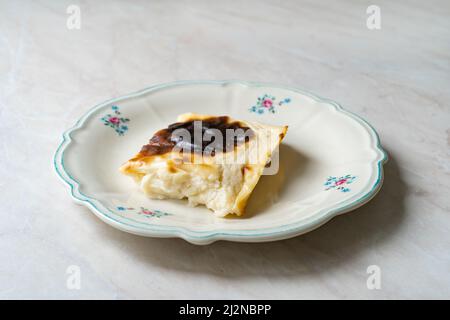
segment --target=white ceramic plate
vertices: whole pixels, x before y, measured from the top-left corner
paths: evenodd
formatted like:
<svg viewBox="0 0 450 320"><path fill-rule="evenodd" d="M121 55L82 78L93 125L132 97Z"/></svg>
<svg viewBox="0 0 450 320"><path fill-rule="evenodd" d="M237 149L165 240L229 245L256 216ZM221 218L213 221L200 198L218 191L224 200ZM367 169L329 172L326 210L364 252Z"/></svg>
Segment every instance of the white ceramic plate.
<svg viewBox="0 0 450 320"><path fill-rule="evenodd" d="M219 240L254 242L270 241L293 237L314 229L337 215L355 209L370 200L381 187L383 176L383 164L387 158L374 129L359 117L343 109L336 103L296 89L264 84L235 81L184 81L154 86L132 94L105 102L94 107L63 135L63 140L57 150L54 159L56 173L69 185L72 197L89 208L102 220L118 229L139 235L157 237L180 237L194 244L206 244ZM289 125L289 130L280 149L280 167L277 176L262 176L248 203L246 215L239 218L217 218L203 206L192 208L184 200L152 200L145 197L130 178L119 173L118 168L144 145L155 131L175 121L178 115L187 112L220 115L228 115L234 118L278 125Z"/></svg>

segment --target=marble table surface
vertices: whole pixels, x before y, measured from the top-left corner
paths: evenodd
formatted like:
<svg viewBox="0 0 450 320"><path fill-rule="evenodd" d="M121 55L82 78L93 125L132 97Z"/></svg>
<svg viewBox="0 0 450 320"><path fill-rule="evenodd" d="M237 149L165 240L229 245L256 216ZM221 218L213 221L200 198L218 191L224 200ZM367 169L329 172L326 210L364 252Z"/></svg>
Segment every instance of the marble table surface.
<svg viewBox="0 0 450 320"><path fill-rule="evenodd" d="M44 1L0 1L0 299L29 298L169 299L180 298L333 299L450 298L450 19L450 5L448 1L274 1ZM93 105L153 84L183 79L237 79L268 82L303 88L340 102L348 109L367 119L377 130L390 157L382 190L370 203L348 214L336 218L313 232L290 240L258 244L218 242L208 246L194 246L182 240L143 238L118 231L100 221L87 209L72 203L67 190L53 172L52 157L63 132ZM380 10L380 29L369 29L367 8L375 3ZM377 266L380 287L367 286L369 266Z"/></svg>

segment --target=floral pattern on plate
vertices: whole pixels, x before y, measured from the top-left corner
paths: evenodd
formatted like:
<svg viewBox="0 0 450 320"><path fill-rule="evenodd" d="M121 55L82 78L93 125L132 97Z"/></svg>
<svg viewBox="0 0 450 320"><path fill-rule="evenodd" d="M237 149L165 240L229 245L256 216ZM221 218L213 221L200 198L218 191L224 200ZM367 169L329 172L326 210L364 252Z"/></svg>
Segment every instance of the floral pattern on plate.
<svg viewBox="0 0 450 320"><path fill-rule="evenodd" d="M106 126L108 126L114 129L116 133L120 136L122 136L128 131L128 127L127 123L131 120L129 118L125 118L121 116L121 112L119 111L119 107L115 105L114 105L110 108L113 112L102 117L101 120L104 124Z"/></svg>
<svg viewBox="0 0 450 320"><path fill-rule="evenodd" d="M152 217L160 218L164 216L166 216L171 215L171 214L157 210L150 210L143 207L138 208L140 209L131 208L133 207L128 207L118 206L117 209L119 211L133 211L140 215L142 215L146 217L147 218L154 218Z"/></svg>
<svg viewBox="0 0 450 320"><path fill-rule="evenodd" d="M347 185L352 183L356 178L357 177L349 174L347 175L338 177L334 176L329 176L324 184L326 192L327 191L333 189L338 190L345 193L351 191L351 190Z"/></svg>
<svg viewBox="0 0 450 320"><path fill-rule="evenodd" d="M291 102L291 98L285 98L281 100L277 101L276 97L271 95L265 94L264 95L257 98L256 104L250 107L249 110L250 112L259 114L263 114L267 112L270 113L275 113L276 111L276 106L281 106L285 104L287 104Z"/></svg>

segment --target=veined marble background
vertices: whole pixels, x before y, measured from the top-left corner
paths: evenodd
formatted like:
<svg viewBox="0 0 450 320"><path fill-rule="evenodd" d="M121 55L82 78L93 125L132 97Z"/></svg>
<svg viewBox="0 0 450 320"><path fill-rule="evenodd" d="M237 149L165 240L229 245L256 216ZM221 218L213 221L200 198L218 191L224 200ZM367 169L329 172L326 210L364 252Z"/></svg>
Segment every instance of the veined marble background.
<svg viewBox="0 0 450 320"><path fill-rule="evenodd" d="M0 298L85 298L118 299L228 298L311 299L360 298L450 298L450 16L450 1L316 1L0 1ZM118 231L100 221L87 209L72 202L66 189L53 172L52 157L63 132L93 105L153 84L182 79L237 79L267 82L303 88L337 101L369 121L377 130L391 159L385 167L385 184L376 198L362 208L337 218L311 233L290 240L259 244L218 242L208 246L194 246L182 240L143 238ZM381 10L381 30L369 30L366 25L368 5L377 4ZM381 290L369 290L366 285L370 264L381 268ZM81 29L67 29L67 10L71 4L81 9ZM81 269L81 290L69 290L67 268L73 264Z"/></svg>

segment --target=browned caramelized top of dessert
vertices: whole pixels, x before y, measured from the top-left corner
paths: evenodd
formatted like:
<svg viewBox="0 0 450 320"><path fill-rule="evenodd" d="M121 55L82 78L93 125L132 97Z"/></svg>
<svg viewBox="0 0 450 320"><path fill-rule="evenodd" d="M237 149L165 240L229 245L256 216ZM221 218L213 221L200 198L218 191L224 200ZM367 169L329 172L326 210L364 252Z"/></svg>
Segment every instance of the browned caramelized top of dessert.
<svg viewBox="0 0 450 320"><path fill-rule="evenodd" d="M169 125L168 128L157 131L147 144L143 146L140 152L142 156L160 155L169 152L176 146L185 151L198 153L209 152L209 154L214 155L216 151L226 152L234 150L234 148L248 141L254 135L253 131L249 128L236 121L230 122L229 116L221 116L219 117L212 117L201 120L192 120L184 122L179 122Z"/></svg>

